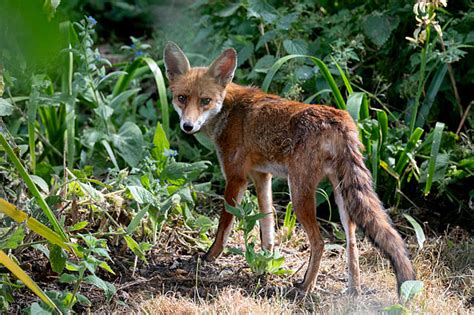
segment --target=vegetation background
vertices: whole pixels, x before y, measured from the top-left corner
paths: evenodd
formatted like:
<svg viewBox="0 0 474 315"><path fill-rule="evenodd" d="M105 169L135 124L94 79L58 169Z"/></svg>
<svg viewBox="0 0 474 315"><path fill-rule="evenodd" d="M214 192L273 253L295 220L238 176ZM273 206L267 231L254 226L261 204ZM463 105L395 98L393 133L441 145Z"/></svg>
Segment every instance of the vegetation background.
<svg viewBox="0 0 474 315"><path fill-rule="evenodd" d="M192 276L182 287L197 287L187 295L204 303L197 288L199 264L194 258L209 247L222 206L223 180L211 142L204 135L186 136L179 129L178 118L169 103L161 51L168 39L180 44L194 65L208 65L224 48L233 47L238 51L237 83L253 85L291 99L314 104L325 104L348 110L359 125L367 162L379 195L401 233L409 240L414 261L433 273L418 272L425 285L436 283L449 298L456 297L456 311L468 312L473 302L472 235L474 224L472 176L474 172L472 94L474 79L474 6L471 0L369 1L252 1L65 0L22 1L3 0L0 4L0 257L0 312L77 312L135 308L138 302L126 296L129 289L152 278L154 287L180 279L176 270L187 270ZM286 281L292 261L289 252L266 253L258 249L254 227L259 219L252 188L241 207L229 210L239 217L238 230L243 240L225 254L258 280ZM291 211L285 180L273 181L280 246L307 250ZM344 237L328 184L323 182L317 192L319 217L328 240L328 251L343 251ZM298 304L298 311L330 310L313 301ZM428 311L430 302L424 300L411 310ZM170 275L169 280L150 276L151 270ZM256 292L262 283L251 282L249 292ZM280 303L289 311L295 311L287 299ZM394 307L395 312L408 311L408 304ZM184 263L179 259L192 255L195 263ZM411 293L422 290L414 283ZM30 288L40 299L28 294ZM158 260L164 255L172 260Z"/></svg>

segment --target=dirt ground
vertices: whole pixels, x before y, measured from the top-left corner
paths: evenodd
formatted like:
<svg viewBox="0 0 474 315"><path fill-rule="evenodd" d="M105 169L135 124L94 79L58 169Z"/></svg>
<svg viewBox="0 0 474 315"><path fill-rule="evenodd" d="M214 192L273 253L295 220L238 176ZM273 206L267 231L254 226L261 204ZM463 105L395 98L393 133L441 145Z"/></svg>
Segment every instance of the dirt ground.
<svg viewBox="0 0 474 315"><path fill-rule="evenodd" d="M249 314L312 313L335 314L363 314L378 313L386 307L398 302L395 287L396 281L388 261L366 240L360 242L360 251L361 277L363 285L363 294L357 298L346 295L345 250L342 246L327 246L321 265L316 287L311 294L305 295L293 288L292 283L303 278L309 253L304 233L298 231L289 242L280 245L280 249L285 258L285 267L297 271L294 275L286 276L269 275L261 278L255 277L247 266L243 257L233 254L225 254L213 263L203 263L194 256L177 254L172 251L158 250L154 253L148 268L138 270L132 279L118 285L118 297L126 302L121 305L117 303L97 308L95 312L159 314ZM449 234L428 239L423 249L417 251L417 245L411 241L409 246L419 278L424 281L424 292L407 306L413 313L448 314L473 314L473 276L474 278L472 240L469 235L458 229L452 229ZM242 246L241 235L234 233L229 246Z"/></svg>
<svg viewBox="0 0 474 315"><path fill-rule="evenodd" d="M198 235L184 233L182 228L166 227L162 233L159 241L151 251L147 253L148 264L137 261L133 255L117 242L112 254L114 261L111 265L117 275L99 273L100 277L114 283L118 291L110 303L106 303L102 291L87 284L81 284L81 292L93 302L89 309L78 305L74 309L79 313L114 314L297 314L315 313L328 314L363 314L380 313L384 308L397 303L395 277L389 264L371 244L360 235L359 243L362 287L362 296L352 297L346 294L345 250L341 243L335 245L328 238L316 286L312 293L305 295L293 288L293 282L303 278L309 253L306 237L299 228L289 241L279 244L279 250L285 258L284 267L295 271L293 275L257 277L253 274L242 256L226 252L214 263L205 263L196 258L204 252L193 242ZM474 263L473 240L470 234L457 228L453 228L443 235L429 237L425 243L423 249L419 250L415 239L409 239L409 247L419 279L424 282L424 291L408 305L408 309L414 313L443 314L474 314ZM22 256L23 266L44 290L72 291L71 285L56 284L57 275L51 272L47 260L39 258L40 254L28 251ZM27 288L14 291L15 302L8 311L18 313L37 299ZM243 248L242 233L234 232L231 237L229 246Z"/></svg>

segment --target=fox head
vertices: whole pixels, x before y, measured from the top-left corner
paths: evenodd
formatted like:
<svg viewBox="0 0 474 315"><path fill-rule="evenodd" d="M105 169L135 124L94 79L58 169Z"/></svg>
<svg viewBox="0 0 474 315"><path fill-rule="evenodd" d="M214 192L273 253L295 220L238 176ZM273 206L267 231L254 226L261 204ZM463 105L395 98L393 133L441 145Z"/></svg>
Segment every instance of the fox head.
<svg viewBox="0 0 474 315"><path fill-rule="evenodd" d="M183 131L189 134L196 133L213 117L221 111L226 94L226 86L232 81L237 63L237 55L235 49L227 49L218 57L213 61L209 67L195 67L191 68L188 60L181 49L174 42L168 42L165 47L164 52L164 60L166 69L166 73L173 96L173 105L180 117L180 126Z"/></svg>

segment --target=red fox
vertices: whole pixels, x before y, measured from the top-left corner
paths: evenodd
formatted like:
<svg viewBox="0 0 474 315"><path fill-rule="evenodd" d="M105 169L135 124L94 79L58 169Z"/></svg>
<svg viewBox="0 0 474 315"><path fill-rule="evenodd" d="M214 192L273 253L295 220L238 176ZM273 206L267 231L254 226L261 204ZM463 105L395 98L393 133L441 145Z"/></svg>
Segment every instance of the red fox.
<svg viewBox="0 0 474 315"><path fill-rule="evenodd" d="M364 163L356 125L348 113L328 106L310 105L288 100L263 92L257 88L240 86L232 82L237 63L237 55L235 49L227 49L208 67L192 67L182 50L174 43L168 42L164 50L164 59L169 86L173 96L173 105L180 117L180 127L185 133L192 134L202 130L213 140L223 174L226 180L224 201L234 206L240 202L247 185L247 178L251 177L256 188L260 212L268 214L260 222L262 248L272 251L274 243L274 221L272 213L272 196L271 185L272 175L281 176L288 179L290 194L296 216L308 235L311 253L304 279L295 285L305 291L311 291L317 276L324 245L316 217L315 190L322 179L327 176L334 188L334 193L347 241L348 284L350 293L357 294L361 293L358 251L356 243L356 226L361 227L374 244L388 256L395 271L399 290L403 281L415 279L415 272L409 259L403 239L392 226L390 220L373 188L371 175ZM219 256L224 248L232 228L233 216L222 209L215 241L203 258L210 261Z"/></svg>

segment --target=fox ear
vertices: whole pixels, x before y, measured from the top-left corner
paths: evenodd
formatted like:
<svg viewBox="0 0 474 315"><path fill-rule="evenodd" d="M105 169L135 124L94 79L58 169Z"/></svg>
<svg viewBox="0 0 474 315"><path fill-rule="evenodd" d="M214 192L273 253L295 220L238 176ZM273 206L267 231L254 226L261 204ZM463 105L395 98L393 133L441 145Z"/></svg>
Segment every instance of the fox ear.
<svg viewBox="0 0 474 315"><path fill-rule="evenodd" d="M214 78L215 78L218 83L225 86L232 81L237 64L237 55L236 51L232 48L226 50L209 66L208 73Z"/></svg>
<svg viewBox="0 0 474 315"><path fill-rule="evenodd" d="M188 59L180 48L173 42L169 42L165 45L163 56L164 54L164 60L166 71L167 78L171 81L176 78L176 77L185 73L190 69L190 65Z"/></svg>

